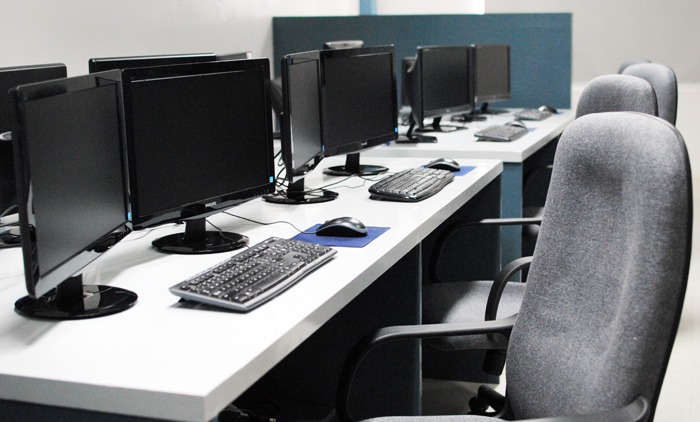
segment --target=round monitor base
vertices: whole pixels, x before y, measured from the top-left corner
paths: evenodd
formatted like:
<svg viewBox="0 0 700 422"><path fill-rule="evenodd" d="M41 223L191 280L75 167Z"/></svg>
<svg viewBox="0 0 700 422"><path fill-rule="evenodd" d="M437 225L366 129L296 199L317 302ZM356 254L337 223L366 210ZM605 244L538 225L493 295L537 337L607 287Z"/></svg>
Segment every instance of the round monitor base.
<svg viewBox="0 0 700 422"><path fill-rule="evenodd" d="M372 165L360 165L357 171L347 169L347 166L336 166L325 168L323 172L325 174L337 176L351 176L355 175L366 176L377 175L387 171L388 169L387 167Z"/></svg>
<svg viewBox="0 0 700 422"><path fill-rule="evenodd" d="M249 240L247 237L236 233L213 231L206 231L204 237L190 240L185 238L185 233L178 233L162 237L153 241L152 244L155 248L163 252L178 254L204 254L225 252L239 249L247 245Z"/></svg>
<svg viewBox="0 0 700 422"><path fill-rule="evenodd" d="M279 193L263 196L264 200L271 203L294 205L321 203L327 202L335 199L339 196L336 192L323 190L323 195L321 196L302 193L295 193L291 195L288 191L286 194Z"/></svg>
<svg viewBox="0 0 700 422"><path fill-rule="evenodd" d="M59 309L54 295L48 295L35 299L26 296L16 301L15 308L18 313L33 318L59 320L74 320L101 317L121 312L133 306L137 300L137 295L131 291L116 287L99 285L84 285L82 301L75 303L68 309Z"/></svg>

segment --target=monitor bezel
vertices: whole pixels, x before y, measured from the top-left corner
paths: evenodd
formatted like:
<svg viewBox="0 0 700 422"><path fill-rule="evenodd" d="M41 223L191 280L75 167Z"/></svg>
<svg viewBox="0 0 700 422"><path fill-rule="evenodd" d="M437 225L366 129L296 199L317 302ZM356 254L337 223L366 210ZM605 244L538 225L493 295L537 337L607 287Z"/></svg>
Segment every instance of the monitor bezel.
<svg viewBox="0 0 700 422"><path fill-rule="evenodd" d="M120 70L129 68L159 66L205 62L218 61L217 56L213 53L188 53L184 54L147 55L135 56L102 57L90 58L88 61L88 72L92 73L110 70Z"/></svg>
<svg viewBox="0 0 700 422"><path fill-rule="evenodd" d="M473 78L471 77L470 70L472 57L470 45L433 45L431 46L418 46L416 49L416 59L412 67L407 74L409 81L409 90L408 88L412 116L416 123L422 126L424 120L430 118L436 118L467 113L471 112L475 106ZM423 66L425 62L424 54L431 50L466 50L467 56L467 66L464 70L469 91L467 95L469 102L461 105L428 109L425 105L424 86L424 73Z"/></svg>
<svg viewBox="0 0 700 422"><path fill-rule="evenodd" d="M0 80L11 77L13 81L9 84L0 83L0 86L5 86L0 94L0 99L3 103L0 109L0 135L4 135L0 139L0 177L4 180L0 181L0 213L17 204L16 183L14 172L14 162L11 138L12 126L11 99L8 91L15 86L65 78L67 77L67 66L62 63L49 63L47 64L24 65L0 68Z"/></svg>
<svg viewBox="0 0 700 422"><path fill-rule="evenodd" d="M123 129L121 122L123 114L119 71L107 71L92 74L25 85L12 89L10 93L14 105L13 122L13 145L18 193L18 209L26 288L30 298L36 299L45 295L76 274L106 251L113 241L120 239L130 231L126 223L127 213L124 146ZM115 92L119 117L120 147L124 204L123 220L82 250L78 251L58 265L41 275L38 254L39 246L36 237L31 235L34 223L32 197L30 190L32 177L26 141L24 103L105 86L111 84L116 87Z"/></svg>
<svg viewBox="0 0 700 422"><path fill-rule="evenodd" d="M320 141L318 151L311 157L303 163L295 166L294 160L293 143L294 143L292 121L294 117L294 111L291 104L290 66L311 62L316 62L317 74L320 80L320 56L319 51L311 51L286 55L281 59L281 71L283 95L283 109L281 123L282 127L281 134L281 145L282 157L286 170L286 180L291 183L298 181L304 178L306 174L315 169L322 159L324 154L323 131L322 127L321 98L320 81L317 83L316 90L319 105L318 116L320 124L320 128L319 137Z"/></svg>
<svg viewBox="0 0 700 422"><path fill-rule="evenodd" d="M390 55L390 59L392 71L392 84L391 82L392 97L391 101L394 126L394 131L373 137L369 139L359 140L341 145L329 146L326 140L326 131L325 126L322 130L324 142L324 156L327 157L355 153L359 153L363 151L394 140L398 139L398 117L396 75L395 49L393 45L382 46L340 49L334 49L320 50L321 66L321 90L323 90L324 82L324 64L325 60L337 58L358 57L369 55L375 55L386 54ZM322 98L321 107L323 117L324 99L322 93ZM324 119L322 119L322 128L324 125Z"/></svg>
<svg viewBox="0 0 700 422"><path fill-rule="evenodd" d="M126 148L127 148L128 188L130 214L130 221L134 229L138 230L173 222L201 219L236 205L273 192L275 188L274 148L273 139L271 106L269 89L270 77L269 59L265 58L255 59L207 62L139 68L122 69L122 83L124 103ZM264 89L264 108L270 112L265 113L265 139L260 141L266 150L269 179L266 183L243 190L224 193L213 197L203 198L193 202L145 214L140 214L138 191L136 184L137 177L135 162L135 152L133 138L133 128L131 124L131 83L138 80L203 75L233 71L260 71Z"/></svg>
<svg viewBox="0 0 700 422"><path fill-rule="evenodd" d="M472 64L472 68L473 90L475 103L485 103L503 101L507 101L512 99L512 91L511 46L507 44L472 44L472 56L471 60ZM478 62L478 52L482 49L505 49L507 53L506 56L506 63L508 78L508 92L490 93L483 95L479 95L478 90L478 79L479 75Z"/></svg>

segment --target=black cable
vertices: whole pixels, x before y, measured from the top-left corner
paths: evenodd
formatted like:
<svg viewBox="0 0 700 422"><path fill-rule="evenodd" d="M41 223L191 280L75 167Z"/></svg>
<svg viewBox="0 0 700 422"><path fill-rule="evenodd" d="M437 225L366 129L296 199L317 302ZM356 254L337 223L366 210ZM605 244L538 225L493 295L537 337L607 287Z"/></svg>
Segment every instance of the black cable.
<svg viewBox="0 0 700 422"><path fill-rule="evenodd" d="M227 232L226 232L216 225L207 219L205 221L217 230L218 230L220 235L227 240L228 240L233 243L237 243L239 241L238 239L234 239L228 236L227 237ZM247 248L249 247L247 243L247 242L243 245Z"/></svg>
<svg viewBox="0 0 700 422"><path fill-rule="evenodd" d="M287 224L293 228L301 234L315 234L315 232L306 232L298 228L290 222L286 221L262 222L258 221L248 218L233 214L227 211L222 211L227 215L241 219L246 221L265 226L269 225L280 224Z"/></svg>
<svg viewBox="0 0 700 422"><path fill-rule="evenodd" d="M14 204L8 207L0 213L0 218L4 217L9 214L11 214L9 213L15 209L18 209L18 205Z"/></svg>

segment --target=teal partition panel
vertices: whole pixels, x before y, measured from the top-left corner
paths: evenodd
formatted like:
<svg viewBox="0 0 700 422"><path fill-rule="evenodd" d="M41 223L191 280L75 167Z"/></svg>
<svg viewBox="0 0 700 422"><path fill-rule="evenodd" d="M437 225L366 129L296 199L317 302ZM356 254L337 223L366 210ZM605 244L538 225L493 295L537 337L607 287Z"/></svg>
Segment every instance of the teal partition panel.
<svg viewBox="0 0 700 422"><path fill-rule="evenodd" d="M571 108L571 94L572 17L568 12L547 14L428 15L321 17L273 17L273 33L275 74L279 75L279 60L284 54L320 49L324 41L359 39L369 46L374 45L392 44L396 46L397 58L396 69L400 69L400 58L415 55L416 46L503 43L511 45L511 66L512 100L498 103L497 107L528 107L546 104L562 108ZM401 75L397 70L397 82L401 84Z"/></svg>

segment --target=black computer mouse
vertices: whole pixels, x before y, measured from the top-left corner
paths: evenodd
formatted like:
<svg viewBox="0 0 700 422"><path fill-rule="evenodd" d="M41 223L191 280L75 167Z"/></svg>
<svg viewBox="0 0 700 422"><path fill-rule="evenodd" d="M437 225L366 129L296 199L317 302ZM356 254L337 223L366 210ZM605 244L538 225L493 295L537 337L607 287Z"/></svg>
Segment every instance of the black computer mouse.
<svg viewBox="0 0 700 422"><path fill-rule="evenodd" d="M351 217L339 217L327 221L319 226L316 230L316 235L321 236L350 237L361 237L366 236L368 232L366 227L362 222L355 218Z"/></svg>
<svg viewBox="0 0 700 422"><path fill-rule="evenodd" d="M525 129L527 129L527 127L522 121L518 120L514 120L507 123L505 125L518 127Z"/></svg>
<svg viewBox="0 0 700 422"><path fill-rule="evenodd" d="M439 158L429 162L426 166L428 168L448 170L454 172L459 171L461 168L459 164L455 160L448 158Z"/></svg>
<svg viewBox="0 0 700 422"><path fill-rule="evenodd" d="M545 105L540 106L538 109L540 111L547 111L555 114L558 113L557 109L551 106L545 104Z"/></svg>

